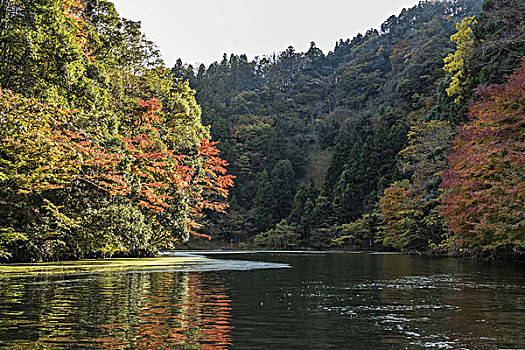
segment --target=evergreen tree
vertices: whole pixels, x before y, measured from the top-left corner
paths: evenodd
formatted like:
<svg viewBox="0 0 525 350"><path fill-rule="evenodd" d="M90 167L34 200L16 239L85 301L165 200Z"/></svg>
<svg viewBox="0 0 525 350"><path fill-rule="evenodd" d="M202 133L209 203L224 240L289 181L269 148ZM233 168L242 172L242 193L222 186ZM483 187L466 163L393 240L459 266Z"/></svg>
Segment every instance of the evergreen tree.
<svg viewBox="0 0 525 350"><path fill-rule="evenodd" d="M291 162L287 159L283 160L280 160L274 167L271 173L271 182L273 190L273 195L275 199L275 214L279 220L288 216L292 208L295 190L295 177L293 168Z"/></svg>
<svg viewBox="0 0 525 350"><path fill-rule="evenodd" d="M257 183L257 191L254 200L254 204L256 212L254 222L255 227L260 231L265 231L271 229L279 219L276 213L277 202L276 197L273 192L273 188L268 177L268 173L264 170L263 172L259 173Z"/></svg>

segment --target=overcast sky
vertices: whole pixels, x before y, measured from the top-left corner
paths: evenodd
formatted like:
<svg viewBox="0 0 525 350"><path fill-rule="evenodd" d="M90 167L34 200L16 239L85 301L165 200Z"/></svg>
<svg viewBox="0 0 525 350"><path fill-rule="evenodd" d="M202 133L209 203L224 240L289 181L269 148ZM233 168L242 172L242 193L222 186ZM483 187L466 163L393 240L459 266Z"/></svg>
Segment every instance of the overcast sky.
<svg viewBox="0 0 525 350"><path fill-rule="evenodd" d="M202 63L208 64L221 59L224 53L247 54L250 60L254 57L281 51L292 45L298 51L306 51L313 40L325 53L333 50L336 40L351 38L359 32L363 33L370 28L376 28L391 15L398 15L404 7L412 7L420 0L113 0L119 14L126 18L141 21L143 30L147 37L158 45L168 66L172 66L178 57L184 62L193 64Z"/></svg>

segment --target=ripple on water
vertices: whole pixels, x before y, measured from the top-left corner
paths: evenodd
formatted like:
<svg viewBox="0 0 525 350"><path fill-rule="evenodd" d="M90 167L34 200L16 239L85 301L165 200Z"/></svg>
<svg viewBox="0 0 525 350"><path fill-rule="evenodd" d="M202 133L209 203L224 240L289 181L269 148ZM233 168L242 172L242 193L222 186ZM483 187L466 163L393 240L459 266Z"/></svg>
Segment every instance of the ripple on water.
<svg viewBox="0 0 525 350"><path fill-rule="evenodd" d="M417 348L448 349L470 348L463 343L496 343L496 338L483 336L475 338L474 334L458 339L454 336L455 324L459 322L461 328L461 314L469 305L459 299L472 293L486 293L490 297L495 292L499 293L513 291L518 295L523 295L524 286L518 279L516 284L495 280L488 281L478 274L426 274L424 275L409 275L401 278L361 281L352 279L329 284L322 280L303 281L298 292L284 294L284 299L302 298L310 305L317 305L318 312L333 315L328 317L341 317L349 324L372 324L380 334L387 334L385 341L394 344L408 340L411 345ZM488 313L493 309L491 305L493 299L489 297L485 306L474 315L469 316L468 322L485 322L485 317L491 318ZM450 329L446 332L434 332L442 326L437 321L450 324ZM468 304L477 301L467 299Z"/></svg>
<svg viewBox="0 0 525 350"><path fill-rule="evenodd" d="M64 349L74 348L105 349L232 349L289 348L342 349L350 348L385 349L389 348L436 349L519 348L525 339L523 335L524 283L521 271L501 276L498 269L488 270L478 266L463 266L459 261L437 260L425 265L428 260L400 255L373 255L302 253L287 254L282 252L249 255L246 259L268 261L242 261L242 252L234 256L203 258L190 266L159 270L108 272L100 272L84 275L42 275L29 278L0 278L0 348L36 349L41 348Z"/></svg>

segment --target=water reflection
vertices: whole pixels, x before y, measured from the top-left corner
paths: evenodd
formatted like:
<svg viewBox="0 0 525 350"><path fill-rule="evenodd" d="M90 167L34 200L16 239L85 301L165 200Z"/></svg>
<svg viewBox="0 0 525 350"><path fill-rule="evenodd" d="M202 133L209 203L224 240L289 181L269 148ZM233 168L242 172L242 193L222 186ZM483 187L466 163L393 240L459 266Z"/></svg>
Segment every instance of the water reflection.
<svg viewBox="0 0 525 350"><path fill-rule="evenodd" d="M457 259L444 259L398 255L334 254L323 256L280 256L276 254L265 258L271 261L291 263L293 271L284 270L275 275L269 271L243 275L231 280L233 315L233 349L289 348L317 349L520 349L525 343L525 277L522 265L485 265L479 262ZM259 326L256 336L245 325ZM244 285L253 286L250 290L241 287Z"/></svg>
<svg viewBox="0 0 525 350"><path fill-rule="evenodd" d="M227 283L218 276L213 274L164 272L160 273L146 273L101 275L81 278L70 276L55 277L43 276L30 280L26 279L17 284L7 280L0 280L0 347L12 349L65 349L74 348L109 349L226 349L231 343L231 302L227 290Z"/></svg>
<svg viewBox="0 0 525 350"><path fill-rule="evenodd" d="M343 254L297 254L267 253L241 256L243 260L267 261L273 264L250 263L224 259L196 271L173 271L120 274L64 275L42 275L30 278L0 278L0 348L7 349L344 349L520 349L525 343L525 276L521 265L489 265L460 259L441 259L401 255ZM288 267L287 263L293 268L259 269L263 266Z"/></svg>

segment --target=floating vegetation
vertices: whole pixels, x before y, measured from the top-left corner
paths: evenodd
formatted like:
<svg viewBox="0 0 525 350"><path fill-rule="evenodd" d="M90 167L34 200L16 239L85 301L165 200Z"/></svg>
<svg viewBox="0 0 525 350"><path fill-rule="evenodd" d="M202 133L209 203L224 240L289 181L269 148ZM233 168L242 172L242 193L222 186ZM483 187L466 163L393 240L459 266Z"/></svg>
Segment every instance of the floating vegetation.
<svg viewBox="0 0 525 350"><path fill-rule="evenodd" d="M185 267L206 261L210 259L198 256L171 256L169 257L145 258L125 258L101 260L89 259L91 260L54 262L30 264L0 264L0 276L11 276L25 274L80 273L109 272L119 272L149 270L164 270Z"/></svg>
<svg viewBox="0 0 525 350"><path fill-rule="evenodd" d="M67 274L100 273L121 273L144 272L182 271L187 272L198 271L196 272L215 271L243 271L261 269L290 268L290 265L284 264L254 261L215 259L183 252L179 254L171 252L169 256L164 255L154 258L125 258L101 260L89 260L56 262L29 264L0 264L0 277L17 277L41 274Z"/></svg>

